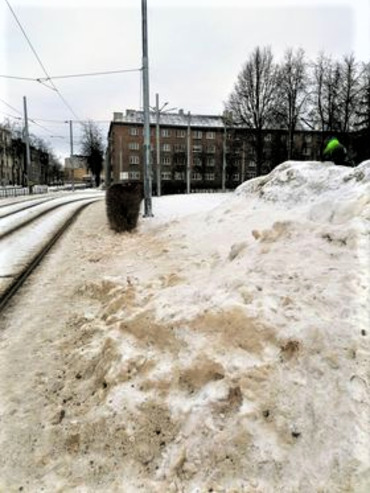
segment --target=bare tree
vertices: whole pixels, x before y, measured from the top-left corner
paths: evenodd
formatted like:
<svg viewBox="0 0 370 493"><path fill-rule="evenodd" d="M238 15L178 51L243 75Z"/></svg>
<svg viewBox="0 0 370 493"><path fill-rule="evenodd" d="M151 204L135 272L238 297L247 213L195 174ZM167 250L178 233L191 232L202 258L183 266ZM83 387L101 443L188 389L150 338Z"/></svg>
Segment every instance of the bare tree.
<svg viewBox="0 0 370 493"><path fill-rule="evenodd" d="M311 123L310 127L318 129L324 132L327 131L337 132L341 130L340 117L340 111L341 101L340 97L342 81L342 72L340 63L334 61L323 53L321 53L316 61L313 65L312 94L313 97L311 103L312 105L309 119Z"/></svg>
<svg viewBox="0 0 370 493"><path fill-rule="evenodd" d="M368 63L363 65L363 69L360 78L360 87L359 102L356 113L358 120L357 127L361 129L370 129L370 63Z"/></svg>
<svg viewBox="0 0 370 493"><path fill-rule="evenodd" d="M366 159L370 159L370 63L368 63L363 65L363 69L360 78L360 91L358 108L356 112L357 120L355 127L358 131L357 146L357 153L360 160Z"/></svg>
<svg viewBox="0 0 370 493"><path fill-rule="evenodd" d="M360 73L357 62L352 54L344 57L342 61L336 61L322 53L313 65L312 95L310 119L311 126L322 131L331 132L340 132L344 133L353 130L356 117L356 110L359 104L360 90Z"/></svg>
<svg viewBox="0 0 370 493"><path fill-rule="evenodd" d="M361 94L360 77L360 72L357 63L353 54L349 56L345 56L342 63L342 75L341 106L341 128L342 132L347 132L353 130L356 119L356 114L360 101Z"/></svg>
<svg viewBox="0 0 370 493"><path fill-rule="evenodd" d="M276 113L276 94L278 75L278 69L276 65L273 61L273 57L270 47L261 48L257 47L246 62L238 76L237 81L226 105L226 110L232 113L234 124L243 125L255 131L255 140L254 144L256 157L257 176L262 175L263 153L263 129L268 128L273 121Z"/></svg>
<svg viewBox="0 0 370 493"><path fill-rule="evenodd" d="M294 133L306 105L308 96L308 81L307 64L305 60L305 54L303 49L298 49L295 53L292 49L288 49L285 53L284 60L280 68L279 87L279 103L277 107L277 117L288 130L288 158L291 159L293 152L293 143Z"/></svg>
<svg viewBox="0 0 370 493"><path fill-rule="evenodd" d="M83 126L83 134L80 142L82 153L87 158L87 165L94 177L96 186L100 186L100 176L103 166L103 159L104 153L103 138L100 130L94 122L90 121Z"/></svg>

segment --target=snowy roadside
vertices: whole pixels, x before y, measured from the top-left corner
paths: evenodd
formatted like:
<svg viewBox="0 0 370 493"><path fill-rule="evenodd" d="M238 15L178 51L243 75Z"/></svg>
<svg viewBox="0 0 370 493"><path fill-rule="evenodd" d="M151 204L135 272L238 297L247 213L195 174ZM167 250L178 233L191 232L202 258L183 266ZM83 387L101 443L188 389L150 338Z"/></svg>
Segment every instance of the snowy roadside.
<svg viewBox="0 0 370 493"><path fill-rule="evenodd" d="M18 297L1 324L0 361L0 444L8 452L0 457L0 491L67 491L240 492L313 491L364 492L369 490L369 291L369 164L352 170L314 163L286 163L268 177L243 184L234 195L222 196L163 197L152 202L156 218L141 220L137 233L118 235L108 230L103 203L90 206Z"/></svg>

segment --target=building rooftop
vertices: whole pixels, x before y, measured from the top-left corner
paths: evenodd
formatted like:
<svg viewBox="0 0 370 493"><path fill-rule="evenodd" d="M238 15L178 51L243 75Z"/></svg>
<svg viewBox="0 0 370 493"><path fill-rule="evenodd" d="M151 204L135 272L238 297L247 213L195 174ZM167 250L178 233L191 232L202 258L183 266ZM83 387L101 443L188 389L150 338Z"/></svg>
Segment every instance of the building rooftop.
<svg viewBox="0 0 370 493"><path fill-rule="evenodd" d="M204 115L196 115L190 114L191 122L191 127L219 128L223 128L224 125L222 116ZM186 115L182 109L177 113L160 113L160 125L163 126L167 125L172 126L187 127L189 122L189 117L187 113ZM121 112L115 112L113 116L113 123L140 124L144 124L144 115L143 111L132 110L128 109L125 114ZM156 120L156 112L150 112L150 124L155 126Z"/></svg>

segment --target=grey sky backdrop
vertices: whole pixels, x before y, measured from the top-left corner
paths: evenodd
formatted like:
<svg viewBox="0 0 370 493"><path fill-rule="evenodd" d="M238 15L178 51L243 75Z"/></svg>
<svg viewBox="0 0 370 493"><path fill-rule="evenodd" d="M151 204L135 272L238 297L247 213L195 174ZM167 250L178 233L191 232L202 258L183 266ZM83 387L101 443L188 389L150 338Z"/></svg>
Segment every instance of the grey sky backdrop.
<svg viewBox="0 0 370 493"><path fill-rule="evenodd" d="M309 59L314 59L321 50L338 58L353 51L358 61L370 61L370 0L172 0L147 0L148 12L150 80L150 93L151 105L155 105L155 93L159 93L161 102L169 101L169 107L181 108L192 113L222 114L223 105L231 91L243 64L255 47L270 45L276 58L280 59L288 47L303 47ZM139 69L141 65L141 0L8 0L36 50L50 76L54 76L124 69ZM29 116L44 128L31 123L31 132L51 143L59 156L64 157L69 154L69 127L64 121L77 118L97 120L105 136L114 111L123 111L127 108L138 109L142 104L140 71L124 74L68 79L53 79L55 84L76 115L70 111L54 91L37 82L23 81L0 78L0 121L7 117L14 121L22 116L24 95L28 98ZM34 78L45 77L42 70L4 0L0 0L0 74ZM77 122L74 126L75 151L77 154L80 129Z"/></svg>

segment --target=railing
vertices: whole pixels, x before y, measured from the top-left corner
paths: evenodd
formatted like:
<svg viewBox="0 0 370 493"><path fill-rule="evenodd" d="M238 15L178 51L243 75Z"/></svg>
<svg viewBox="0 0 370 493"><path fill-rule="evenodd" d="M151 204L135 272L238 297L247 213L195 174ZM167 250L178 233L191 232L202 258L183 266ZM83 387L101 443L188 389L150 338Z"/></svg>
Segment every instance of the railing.
<svg viewBox="0 0 370 493"><path fill-rule="evenodd" d="M25 196L30 194L29 189L28 187L14 186L8 186L4 187L0 187L0 198L12 197L21 196ZM39 194L48 193L48 186L44 185L34 185L32 189L32 194Z"/></svg>
<svg viewBox="0 0 370 493"><path fill-rule="evenodd" d="M43 185L32 185L32 195L41 194L60 191L69 191L73 189L72 184L66 183L62 185L51 186ZM3 187L0 187L0 198L23 196L30 195L29 189L28 187L14 186L7 186ZM89 188L89 185L85 183L74 183L74 190L79 190Z"/></svg>

